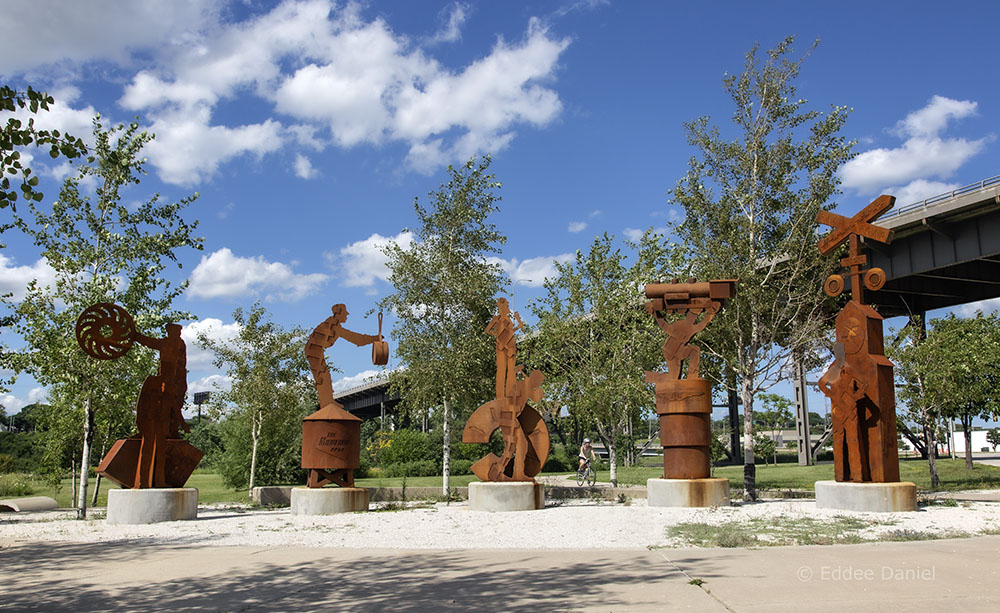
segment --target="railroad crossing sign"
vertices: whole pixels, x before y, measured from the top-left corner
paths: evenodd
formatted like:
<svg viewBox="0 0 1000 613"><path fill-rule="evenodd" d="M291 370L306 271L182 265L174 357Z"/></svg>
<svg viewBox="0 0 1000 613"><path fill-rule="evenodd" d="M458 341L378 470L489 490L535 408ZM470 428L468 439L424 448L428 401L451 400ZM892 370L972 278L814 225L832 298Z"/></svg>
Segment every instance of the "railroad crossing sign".
<svg viewBox="0 0 1000 613"><path fill-rule="evenodd" d="M851 279L852 299L861 304L865 303L861 284L863 276L864 286L873 291L880 289L886 280L884 271L879 268L861 269L867 262L867 255L860 253L860 240L861 236L887 244L892 241L892 230L871 225L874 220L893 207L895 200L894 196L882 195L851 218L844 217L829 211L820 211L817 217L817 222L834 227L832 231L818 243L820 253L826 255L846 240L849 240L849 256L840 260L841 265L849 269L848 275ZM846 286L843 276L835 274L828 277L823 290L830 296L838 296Z"/></svg>

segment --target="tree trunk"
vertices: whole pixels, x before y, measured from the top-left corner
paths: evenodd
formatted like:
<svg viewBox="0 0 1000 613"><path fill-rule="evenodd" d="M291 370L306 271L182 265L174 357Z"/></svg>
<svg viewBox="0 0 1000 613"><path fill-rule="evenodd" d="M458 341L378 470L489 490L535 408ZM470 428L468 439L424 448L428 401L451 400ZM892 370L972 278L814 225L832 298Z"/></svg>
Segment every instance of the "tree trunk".
<svg viewBox="0 0 1000 613"><path fill-rule="evenodd" d="M97 506L102 480L102 477L100 473L98 473L96 478L95 485L91 501L91 506L93 507Z"/></svg>
<svg viewBox="0 0 1000 613"><path fill-rule="evenodd" d="M757 494L755 481L756 471L754 451L753 395L751 391L751 382L749 377L743 376L742 381L741 397L744 409L744 501L750 502L757 500Z"/></svg>
<svg viewBox="0 0 1000 613"><path fill-rule="evenodd" d="M255 476L257 461L257 457L260 434L260 425L255 417L251 424L252 445L251 462L248 486L248 496L252 496L252 491L255 486Z"/></svg>
<svg viewBox="0 0 1000 613"><path fill-rule="evenodd" d="M927 456L931 482L931 488L935 490L939 488L940 482L936 464L937 452L936 420L930 417L925 409L923 422L924 436L928 452Z"/></svg>
<svg viewBox="0 0 1000 613"><path fill-rule="evenodd" d="M968 412L964 412L961 418L963 428L965 444L965 464L967 469L971 470L974 469L972 455L972 415Z"/></svg>
<svg viewBox="0 0 1000 613"><path fill-rule="evenodd" d="M85 410L83 445L81 460L79 489L77 497L78 504L77 511L77 519L85 519L87 511L87 493L89 482L89 469L91 458L91 447L94 435L94 415L89 394L85 394L84 406Z"/></svg>
<svg viewBox="0 0 1000 613"><path fill-rule="evenodd" d="M449 496L450 486L450 407L447 397L443 401L443 444L442 467L442 492L445 497Z"/></svg>

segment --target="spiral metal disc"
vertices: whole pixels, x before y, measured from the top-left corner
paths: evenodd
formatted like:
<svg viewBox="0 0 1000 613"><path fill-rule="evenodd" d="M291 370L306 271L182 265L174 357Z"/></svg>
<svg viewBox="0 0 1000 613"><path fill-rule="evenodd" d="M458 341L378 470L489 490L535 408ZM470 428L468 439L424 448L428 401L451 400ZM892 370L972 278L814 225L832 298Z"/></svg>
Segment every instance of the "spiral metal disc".
<svg viewBox="0 0 1000 613"><path fill-rule="evenodd" d="M78 318L75 331L77 340L83 351L93 358L106 360L118 358L128 352L132 345L135 335L135 325L132 316L122 307L109 303L98 303L87 308Z"/></svg>

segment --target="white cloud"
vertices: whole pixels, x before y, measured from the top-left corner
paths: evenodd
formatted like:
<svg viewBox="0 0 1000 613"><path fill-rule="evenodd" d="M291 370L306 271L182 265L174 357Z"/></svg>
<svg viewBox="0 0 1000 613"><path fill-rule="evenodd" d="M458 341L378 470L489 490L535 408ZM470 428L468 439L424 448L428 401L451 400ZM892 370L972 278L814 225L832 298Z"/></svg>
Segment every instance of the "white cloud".
<svg viewBox="0 0 1000 613"><path fill-rule="evenodd" d="M117 100L122 107L148 117L158 138L148 146L147 156L163 181L186 185L210 178L223 163L246 154L262 156L294 142L320 150L332 144L344 148L395 141L407 148L406 164L428 174L444 164L463 161L477 153L498 152L510 144L519 125L545 126L558 116L563 105L550 85L569 39L554 37L536 17L529 20L523 39L511 42L499 39L488 54L456 70L444 66L415 41L395 32L382 17L367 18L360 2L337 3L332 0L288 0L238 23L222 22L221 0L140 3L104 0L64 7L52 0L42 0L29 8L6 11L0 30L0 65L16 71L39 67L68 58L70 66L95 58L139 66ZM278 116L253 118L243 125L227 125L215 115L219 103L253 97L292 120L287 124ZM446 23L433 41L457 40L469 12L464 4L456 3L448 8ZM90 122L93 108L76 110Z"/></svg>
<svg viewBox="0 0 1000 613"><path fill-rule="evenodd" d="M47 391L40 387L36 387L29 390L27 400L8 393L0 396L0 404L4 409L7 415L12 415L17 413L26 406L37 403L44 403L48 401Z"/></svg>
<svg viewBox="0 0 1000 613"><path fill-rule="evenodd" d="M383 371L376 370L365 370L355 375L342 378L332 383L332 386L335 392L341 392L364 384L371 381Z"/></svg>
<svg viewBox="0 0 1000 613"><path fill-rule="evenodd" d="M948 183L936 181L930 181L923 179L918 179L906 185L899 187L890 187L885 190L885 193L896 197L896 206L904 206L922 201L928 198L952 191L961 185L957 183Z"/></svg>
<svg viewBox="0 0 1000 613"><path fill-rule="evenodd" d="M935 137L946 128L949 121L953 119L961 119L976 114L978 103L971 101L961 101L935 95L924 108L911 113L897 124L897 132L900 136L909 137Z"/></svg>
<svg viewBox="0 0 1000 613"><path fill-rule="evenodd" d="M522 260L515 258L508 260L495 257L488 257L486 262L500 265L514 284L532 287L542 287L546 278L554 278L557 274L555 262L564 263L573 259L576 255L567 253L554 256L544 256Z"/></svg>
<svg viewBox="0 0 1000 613"><path fill-rule="evenodd" d="M454 42L461 39L461 26L464 24L468 17L469 6L456 1L447 12L446 22L442 27L429 41L430 44L445 42ZM440 15L445 15L444 9Z"/></svg>
<svg viewBox="0 0 1000 613"><path fill-rule="evenodd" d="M192 272L190 279L189 296L199 298L228 298L263 294L266 300L294 301L312 293L329 277L325 273L295 274L290 266L279 262L269 262L261 256L247 258L236 256L227 248L222 248L208 256L202 256L200 263Z"/></svg>
<svg viewBox="0 0 1000 613"><path fill-rule="evenodd" d="M309 159L305 156L301 154L297 154L294 164L295 175L306 180L316 177L318 175L318 171L314 169Z"/></svg>
<svg viewBox="0 0 1000 613"><path fill-rule="evenodd" d="M235 321L227 324L216 318L208 318L189 323L182 328L181 336L186 345L187 359L187 367L191 371L214 370L214 352L201 348L198 340L199 335L203 334L212 341L223 343L228 343L235 339L240 333L240 326Z"/></svg>
<svg viewBox="0 0 1000 613"><path fill-rule="evenodd" d="M625 228L623 231L623 235L629 240L633 242L638 242L642 237L645 231L644 229L630 228ZM665 227L655 227L650 230L656 234L665 235L669 229Z"/></svg>
<svg viewBox="0 0 1000 613"><path fill-rule="evenodd" d="M12 300L16 302L23 300L28 284L33 280L37 281L40 287L51 287L55 285L56 277L56 271L50 266L45 258L40 258L32 266L16 266L14 260L0 253L0 294L13 293Z"/></svg>
<svg viewBox="0 0 1000 613"><path fill-rule="evenodd" d="M35 0L31 2L4 3L3 18L0 22L0 74L10 75L57 62L69 61L73 64L99 59L121 62L127 61L130 51L154 48L163 45L183 45L190 42L197 32L215 21L220 3L216 0L163 2L126 0L91 0L87 2L65 2L61 0Z"/></svg>
<svg viewBox="0 0 1000 613"><path fill-rule="evenodd" d="M587 226L587 222L576 221L568 223L568 232L573 233L577 233L583 231Z"/></svg>
<svg viewBox="0 0 1000 613"><path fill-rule="evenodd" d="M165 182L183 185L190 185L207 179L214 175L220 164L240 155L249 153L259 156L279 150L283 143L281 124L269 118L262 123L245 125L233 128L217 125L210 125L210 117L208 108L200 108L189 112L164 113L158 116L149 129L158 136L144 148L150 161L157 169L159 177Z"/></svg>
<svg viewBox="0 0 1000 613"><path fill-rule="evenodd" d="M366 239L352 243L340 249L338 257L331 253L324 254L328 262L340 272L344 279L343 285L350 287L369 287L374 285L376 279L386 281L389 273L387 266L388 258L382 249L389 244L395 244L407 250L414 241L412 232L404 231L393 237L384 237L377 233L373 234Z"/></svg>
<svg viewBox="0 0 1000 613"><path fill-rule="evenodd" d="M1000 309L1000 298L994 298L985 300L959 305L954 308L954 312L960 317L964 318L976 316L977 312L981 312L986 315Z"/></svg>
<svg viewBox="0 0 1000 613"><path fill-rule="evenodd" d="M982 151L989 138L970 140L963 138L941 138L940 133L945 130L951 120L960 119L975 114L977 103L969 101L959 101L935 95L926 107L911 113L897 124L895 133L907 139L897 148L877 148L862 153L844 165L840 171L844 186L860 192L884 191L884 186L908 184L918 179L949 177L969 159Z"/></svg>
<svg viewBox="0 0 1000 613"><path fill-rule="evenodd" d="M209 392L230 390L232 385L232 379L226 375L214 374L189 382L188 387L188 397L187 402L193 405L193 394L196 392L208 391Z"/></svg>

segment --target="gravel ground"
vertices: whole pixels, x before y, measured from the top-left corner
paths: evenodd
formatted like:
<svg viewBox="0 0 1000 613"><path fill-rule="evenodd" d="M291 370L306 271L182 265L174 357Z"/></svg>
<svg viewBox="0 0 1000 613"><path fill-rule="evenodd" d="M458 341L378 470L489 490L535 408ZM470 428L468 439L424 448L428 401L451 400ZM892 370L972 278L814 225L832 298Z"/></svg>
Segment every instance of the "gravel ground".
<svg viewBox="0 0 1000 613"><path fill-rule="evenodd" d="M817 509L813 500L768 501L731 507L691 509L646 507L646 500L636 499L627 504L587 501L551 502L544 510L501 513L473 512L464 503L415 505L408 509L309 517L293 517L288 509L251 509L233 506L201 506L197 520L134 526L106 526L101 508L88 521L76 521L72 510L0 515L0 545L26 541L109 542L130 541L151 544L238 546L419 549L640 549L683 545L667 536L667 527L682 522L717 524L781 518L783 522L799 519L830 521L847 516L872 521L859 535L866 539L877 539L880 534L902 530L946 536L1000 531L1000 502L965 502L955 507L932 505L912 513L878 514Z"/></svg>

